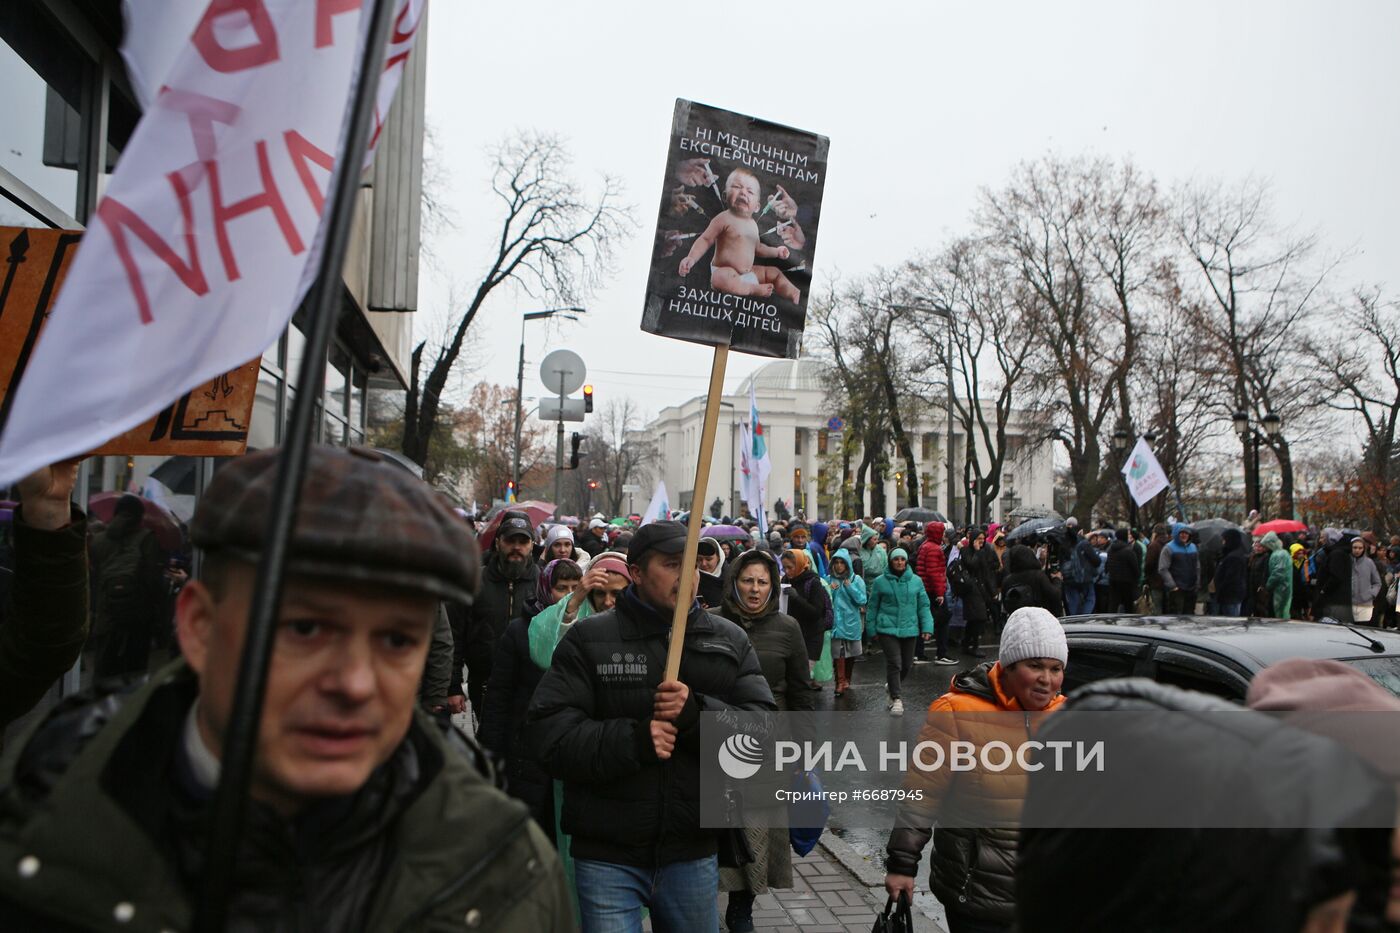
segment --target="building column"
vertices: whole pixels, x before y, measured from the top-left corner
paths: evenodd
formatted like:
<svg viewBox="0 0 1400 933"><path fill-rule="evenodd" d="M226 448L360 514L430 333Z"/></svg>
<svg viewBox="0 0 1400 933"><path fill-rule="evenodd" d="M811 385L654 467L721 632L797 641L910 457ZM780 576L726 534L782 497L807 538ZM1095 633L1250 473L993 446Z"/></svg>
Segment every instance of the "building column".
<svg viewBox="0 0 1400 933"><path fill-rule="evenodd" d="M897 504L897 498L899 483L895 480L892 474L885 479L884 485L886 500L886 518L891 518L898 511Z"/></svg>

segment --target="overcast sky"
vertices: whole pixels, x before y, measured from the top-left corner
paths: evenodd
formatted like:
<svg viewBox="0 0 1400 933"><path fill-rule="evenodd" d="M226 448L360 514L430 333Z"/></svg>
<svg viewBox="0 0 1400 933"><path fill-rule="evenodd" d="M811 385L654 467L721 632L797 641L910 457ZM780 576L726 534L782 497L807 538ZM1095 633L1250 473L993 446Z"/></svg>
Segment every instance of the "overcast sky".
<svg viewBox="0 0 1400 933"><path fill-rule="evenodd" d="M427 116L451 181L446 195L458 227L434 240L439 269L424 267L417 328L425 335L444 314L450 274L469 284L483 267L500 214L488 188L487 148L518 128L557 132L569 142L579 180L593 186L604 171L622 178L642 225L622 253L617 276L588 301L587 321L528 330L526 395L539 394L538 362L549 349L566 345L583 355L600 401L619 395L635 397L647 415L704 392L711 351L638 330L674 99L679 96L824 134L832 140L815 277L854 276L928 250L965 231L980 188L1003 184L1015 163L1047 154L1130 157L1166 185L1192 175L1238 178L1252 173L1272 180L1281 219L1317 231L1327 252L1356 251L1333 284L1391 281L1400 238L1400 116L1399 3L1389 2L1263 2L791 3L765 10L752 3L479 4L445 0L431 9ZM522 312L540 307L526 295L502 293L478 317L475 378L513 384ZM727 389L766 360L732 355Z"/></svg>

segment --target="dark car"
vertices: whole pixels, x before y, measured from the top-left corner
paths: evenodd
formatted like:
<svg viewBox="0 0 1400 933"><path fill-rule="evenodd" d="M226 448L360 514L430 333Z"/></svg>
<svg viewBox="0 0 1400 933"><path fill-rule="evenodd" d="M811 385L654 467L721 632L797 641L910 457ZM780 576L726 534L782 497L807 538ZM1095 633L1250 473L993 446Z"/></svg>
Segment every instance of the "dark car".
<svg viewBox="0 0 1400 933"><path fill-rule="evenodd" d="M1063 620L1070 652L1063 689L1066 694L1084 684L1112 677L1138 676L1243 703L1251 678L1264 667L1289 658L1334 659L1354 667L1400 697L1400 632L1283 620L1201 616L1072 615L1070 616Z"/></svg>

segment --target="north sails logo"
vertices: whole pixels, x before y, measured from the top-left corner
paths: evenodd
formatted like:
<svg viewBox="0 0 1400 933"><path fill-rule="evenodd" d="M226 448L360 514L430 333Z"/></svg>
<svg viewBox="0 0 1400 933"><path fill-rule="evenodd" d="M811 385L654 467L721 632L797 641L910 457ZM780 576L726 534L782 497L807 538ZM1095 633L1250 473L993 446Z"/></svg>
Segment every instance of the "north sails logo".
<svg viewBox="0 0 1400 933"><path fill-rule="evenodd" d="M596 664L597 677L606 682L631 682L645 679L648 673L647 657L644 653L634 654L613 653L609 661Z"/></svg>
<svg viewBox="0 0 1400 933"><path fill-rule="evenodd" d="M721 770L730 778L736 780L744 780L753 776L759 771L763 760L763 749L759 741L751 735L738 733L728 737L721 745L717 754Z"/></svg>

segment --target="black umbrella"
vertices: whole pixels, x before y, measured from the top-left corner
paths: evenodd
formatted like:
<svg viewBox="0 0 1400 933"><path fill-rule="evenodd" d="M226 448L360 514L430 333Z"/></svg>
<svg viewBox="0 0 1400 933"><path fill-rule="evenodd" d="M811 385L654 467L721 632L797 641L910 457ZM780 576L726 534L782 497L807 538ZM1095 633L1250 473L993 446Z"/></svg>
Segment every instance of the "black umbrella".
<svg viewBox="0 0 1400 933"><path fill-rule="evenodd" d="M1213 550L1218 548L1223 531L1228 529L1241 530L1241 526L1224 518L1213 518L1198 521L1188 526L1196 533L1200 547Z"/></svg>
<svg viewBox="0 0 1400 933"><path fill-rule="evenodd" d="M893 519L897 523L909 521L915 521L921 524L930 522L945 523L947 519L940 513L931 509L912 507L899 510Z"/></svg>
<svg viewBox="0 0 1400 933"><path fill-rule="evenodd" d="M1032 538L1040 534L1062 528L1064 524L1064 520L1049 518L1032 518L1018 525L1007 534L1006 539L1008 544Z"/></svg>

